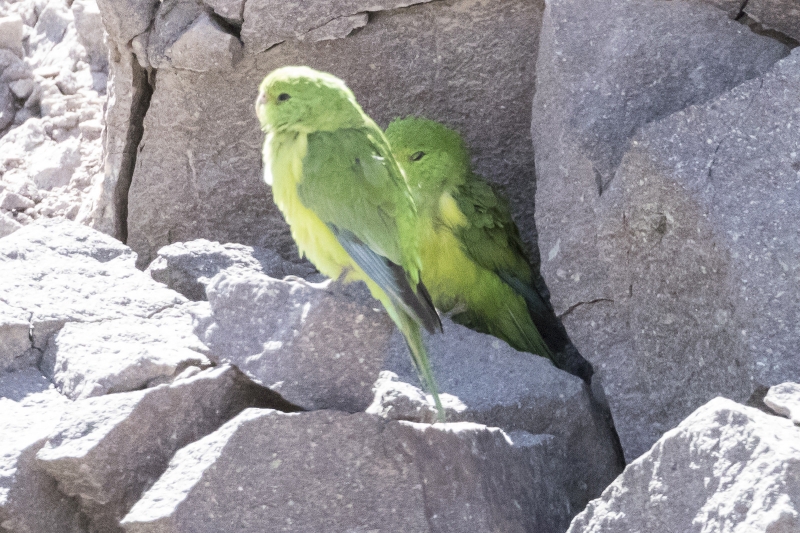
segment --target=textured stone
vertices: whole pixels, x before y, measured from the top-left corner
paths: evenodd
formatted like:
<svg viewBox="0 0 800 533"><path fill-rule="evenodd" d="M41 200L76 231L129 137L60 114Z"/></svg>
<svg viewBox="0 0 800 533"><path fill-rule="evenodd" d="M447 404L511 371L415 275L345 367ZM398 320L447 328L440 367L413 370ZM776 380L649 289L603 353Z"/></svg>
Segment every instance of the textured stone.
<svg viewBox="0 0 800 533"><path fill-rule="evenodd" d="M0 208L8 211L15 210L23 211L35 205L33 201L20 195L8 190L4 190L0 195Z"/></svg>
<svg viewBox="0 0 800 533"><path fill-rule="evenodd" d="M703 533L717 531L788 533L800 530L800 429L790 422L718 397L700 408L677 427L667 433L646 453L630 464L625 471L604 493L573 520L568 533L654 531L666 533Z"/></svg>
<svg viewBox="0 0 800 533"><path fill-rule="evenodd" d="M204 72L212 70L230 70L241 57L242 46L238 38L225 31L220 25L204 13L180 36L170 48L168 52L173 68L184 69L200 72Z"/></svg>
<svg viewBox="0 0 800 533"><path fill-rule="evenodd" d="M278 281L262 275L243 273L223 273L213 279L207 290L212 312L212 318L202 324L200 338L209 346L211 359L236 365L251 379L281 394L288 401L307 409L334 409L356 413L371 406L371 412L418 421L430 420L430 406L418 404L422 393L408 390L404 384L420 385L404 340L378 303L358 286L316 285L301 281ZM575 513L611 481L620 469L608 424L592 402L588 389L581 380L555 368L548 360L513 350L504 341L469 330L443 317L444 333L425 337L434 373L450 413L448 418L500 427L508 431L522 430L533 434L546 433L558 437L573 468L564 471L561 482L570 488L570 511ZM400 376L400 383L391 383L381 371L390 371ZM383 399L374 404L374 386Z"/></svg>
<svg viewBox="0 0 800 533"><path fill-rule="evenodd" d="M153 278L194 301L206 300L206 287L212 278L220 272L229 270L236 271L259 273L278 279L291 275L305 278L317 272L310 263L291 262L284 259L274 251L259 247L254 247L231 243L223 244L201 239L184 243L177 243L161 248L156 259L145 269Z"/></svg>
<svg viewBox="0 0 800 533"><path fill-rule="evenodd" d="M22 43L23 37L23 21L17 14L13 14L7 17L0 17L0 49L5 49L13 52L21 58L24 54Z"/></svg>
<svg viewBox="0 0 800 533"><path fill-rule="evenodd" d="M748 0L744 7L744 11L751 17L761 24L764 28L771 29L778 31L797 41L800 41L800 4L794 0Z"/></svg>
<svg viewBox="0 0 800 533"><path fill-rule="evenodd" d="M384 127L394 117L418 114L447 122L463 132L475 155L477 170L493 181L506 184L525 238L534 242L532 191L533 151L527 134L541 4L524 0L481 2L479 9L473 0L438 1L387 11L382 8L406 2L349 1L316 3L293 21L293 13L307 3L246 1L242 31L245 54L232 70L200 73L173 68L158 54L180 36L182 24L190 25L200 13L187 6L185 15L174 14L175 24L162 30L158 18L147 36L148 62L163 61L155 76L155 89L144 119L145 128L128 197L128 243L139 255L142 269L154 259L157 250L168 244L200 238L262 246L276 250L286 258L296 255L294 244L262 178L260 148L263 136L253 111L258 84L271 69L288 64L306 64L344 78L366 111ZM370 12L369 23L346 38L316 42L296 39L291 32L274 37L288 40L262 53L247 52L248 35L275 35L289 24L305 32L338 16ZM109 136L121 135L120 124L109 124ZM266 21L278 16L281 22L276 27ZM273 12L267 14L262 8L272 5Z"/></svg>
<svg viewBox="0 0 800 533"><path fill-rule="evenodd" d="M205 0L204 3L213 9L215 13L232 23L241 25L243 20L244 0Z"/></svg>
<svg viewBox="0 0 800 533"><path fill-rule="evenodd" d="M47 436L56 426L63 413L70 408L71 402L54 390L48 380L36 369L28 368L15 372L0 372L0 529L5 532L22 533L56 532L61 533L83 533L77 503L57 490L56 481L39 469L35 462L35 454L44 445Z"/></svg>
<svg viewBox="0 0 800 533"><path fill-rule="evenodd" d="M127 44L136 36L144 32L149 26L158 4L158 0L98 0L98 5L105 29L116 43Z"/></svg>
<svg viewBox="0 0 800 533"><path fill-rule="evenodd" d="M87 323L69 322L47 344L40 366L62 393L72 400L141 389L156 381L172 379L189 366L205 367L211 365L206 356L208 350L193 333L194 312L203 313L196 305L173 307L147 318L131 317Z"/></svg>
<svg viewBox="0 0 800 533"><path fill-rule="evenodd" d="M73 0L71 7L75 23L78 39L85 49L90 64L93 71L108 71L108 50L104 42L104 29L100 12L96 0Z"/></svg>
<svg viewBox="0 0 800 533"><path fill-rule="evenodd" d="M53 431L36 457L39 466L57 480L61 491L67 495L79 497L83 512L90 517L93 530L107 532L119 531L119 522L145 490L164 472L170 459L176 450L210 433L245 408L271 406L282 403L277 396L255 385L233 367L224 366L192 374L173 383L141 391L110 395L76 402Z"/></svg>
<svg viewBox="0 0 800 533"><path fill-rule="evenodd" d="M10 89L8 84L0 81L0 132L7 127L14 121L16 110L14 104L14 96Z"/></svg>
<svg viewBox="0 0 800 533"><path fill-rule="evenodd" d="M5 213L0 213L0 238L4 237L12 233L22 227L22 225L9 215Z"/></svg>
<svg viewBox="0 0 800 533"><path fill-rule="evenodd" d="M559 452L548 437L521 433L508 436L498 429L467 423L432 425L382 420L372 415L322 411L289 415L269 410L246 410L216 432L177 452L166 472L122 521L128 533L230 530L231 526L242 532L263 531L265 522L284 531L403 531L407 532L452 531L557 532L566 527L567 517L561 501L561 487L544 482L560 465Z"/></svg>
<svg viewBox="0 0 800 533"><path fill-rule="evenodd" d="M242 41L249 52L262 52L288 39L296 39L341 19L347 19L359 13L387 11L431 1L427 0L343 0L323 3L302 1L287 4L278 0L253 0L245 3L244 12L244 20L241 33Z"/></svg>
<svg viewBox="0 0 800 533"><path fill-rule="evenodd" d="M788 382L771 387L764 399L764 403L775 412L792 420L796 425L800 425L800 384Z"/></svg>
<svg viewBox="0 0 800 533"><path fill-rule="evenodd" d="M785 347L795 343L797 289L790 282L795 262L785 256L798 248L791 197L797 180L790 154L798 152L797 135L785 125L796 123L793 59L785 59L773 74L746 82L718 100L698 105L769 68L786 51L782 44L752 33L706 4L677 1L582 2L580 8L571 0L556 0L547 6L538 64L533 126L538 184L536 218L542 254L542 273L551 291L552 302L580 353L594 364L596 380L604 387L628 461L645 452L662 434L717 394L745 401L760 383L767 386L783 371L784 380L798 372ZM770 277L775 281L759 295L747 291L742 279L753 287ZM753 368L755 353L770 363L757 371ZM659 122L652 122L690 104L698 104ZM631 135L643 128L627 152Z"/></svg>
<svg viewBox="0 0 800 533"><path fill-rule="evenodd" d="M166 309L185 302L185 298L154 281L148 276L134 268L135 255L126 247L112 238L72 222L52 220L27 226L0 240L0 302L15 310L14 327L19 331L19 317L25 317L29 324L32 346L39 353L44 350L51 335L57 332L68 322L95 322L126 317L146 318ZM0 353L0 361L5 363L26 355L15 351ZM21 343L12 343L8 348L22 349Z"/></svg>

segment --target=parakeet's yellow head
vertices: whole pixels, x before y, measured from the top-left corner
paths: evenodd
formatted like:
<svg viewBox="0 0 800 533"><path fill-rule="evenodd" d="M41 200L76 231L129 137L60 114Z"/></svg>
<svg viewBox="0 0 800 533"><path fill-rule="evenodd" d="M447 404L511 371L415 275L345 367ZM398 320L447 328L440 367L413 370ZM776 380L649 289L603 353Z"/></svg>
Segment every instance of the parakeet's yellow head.
<svg viewBox="0 0 800 533"><path fill-rule="evenodd" d="M470 156L461 136L455 131L435 121L423 118L409 117L394 120L388 127L385 133L397 162L404 170L411 191L418 203L423 203L426 198L437 199L445 188L462 184L470 171Z"/></svg>
<svg viewBox="0 0 800 533"><path fill-rule="evenodd" d="M256 113L264 131L297 131L301 132L322 131L330 131L345 127L353 127L363 124L365 115L357 103L353 94L342 80L332 75L303 66L288 66L274 70L264 78L259 88L259 93L255 106Z"/></svg>

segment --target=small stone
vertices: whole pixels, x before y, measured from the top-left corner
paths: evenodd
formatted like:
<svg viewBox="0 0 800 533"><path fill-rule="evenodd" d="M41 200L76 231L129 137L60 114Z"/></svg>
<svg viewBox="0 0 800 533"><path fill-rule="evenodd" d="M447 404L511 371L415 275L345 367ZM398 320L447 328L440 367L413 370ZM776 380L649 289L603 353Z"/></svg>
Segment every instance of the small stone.
<svg viewBox="0 0 800 533"><path fill-rule="evenodd" d="M796 425L800 425L800 384L796 383L789 382L771 387L764 399L764 403L771 409L778 414L786 417L793 421Z"/></svg>
<svg viewBox="0 0 800 533"><path fill-rule="evenodd" d="M11 190L4 190L0 195L0 209L4 209L8 211L16 210L17 211L23 211L34 206L35 205L33 201L25 197L10 191Z"/></svg>
<svg viewBox="0 0 800 533"><path fill-rule="evenodd" d="M228 33L215 21L206 14L202 13L187 31L180 36L167 52L174 68L204 72L212 70L228 70L241 58L242 46L238 38Z"/></svg>
<svg viewBox="0 0 800 533"><path fill-rule="evenodd" d="M9 83L9 87L14 94L18 99L27 99L31 94L35 86L34 79L22 79Z"/></svg>

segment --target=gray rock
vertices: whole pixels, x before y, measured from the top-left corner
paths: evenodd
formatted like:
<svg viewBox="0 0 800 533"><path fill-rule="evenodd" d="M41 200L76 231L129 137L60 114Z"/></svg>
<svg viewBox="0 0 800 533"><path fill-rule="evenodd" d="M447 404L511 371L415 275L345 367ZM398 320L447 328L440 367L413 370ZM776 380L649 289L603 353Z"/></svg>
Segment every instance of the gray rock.
<svg viewBox="0 0 800 533"><path fill-rule="evenodd" d="M55 480L39 469L34 459L37 452L44 444L47 436L56 426L63 413L70 408L71 402L54 390L48 380L36 369L28 368L17 372L0 372L0 527L4 532L23 533L55 532L62 533L81 533L86 531L82 528L77 503L58 491Z"/></svg>
<svg viewBox="0 0 800 533"><path fill-rule="evenodd" d="M92 195L96 200L84 220L87 225L121 240L127 240L127 214L128 191L139 142L142 135L142 120L150 98L151 88L148 84L146 71L139 63L133 53L124 46L117 47L114 41L110 39L109 92L107 107L104 117L106 128L106 136L103 144L104 166L102 179L96 179L92 186ZM142 51L138 54L143 57L146 53Z"/></svg>
<svg viewBox="0 0 800 533"><path fill-rule="evenodd" d="M14 218L5 213L0 213L0 238L7 236L14 232L22 227Z"/></svg>
<svg viewBox="0 0 800 533"><path fill-rule="evenodd" d="M280 281L260 274L233 271L220 273L206 288L213 317L198 334L210 350L209 357L216 362L234 364L255 381L279 393L288 401L307 409L334 409L351 412L362 411L372 402L372 387L388 356L394 325L379 303L364 293L354 298L328 285L315 285L302 280Z"/></svg>
<svg viewBox="0 0 800 533"><path fill-rule="evenodd" d="M212 70L230 70L242 56L242 45L238 38L225 31L219 24L203 12L195 21L175 42L169 49L167 53L170 57L172 66L178 69L186 69L198 72L204 72Z"/></svg>
<svg viewBox="0 0 800 533"><path fill-rule="evenodd" d="M105 29L109 34L110 38L119 44L127 44L136 36L144 32L149 26L158 4L158 0L98 0L97 4L100 11Z"/></svg>
<svg viewBox="0 0 800 533"><path fill-rule="evenodd" d="M72 400L140 389L155 381L173 378L190 366L209 367L208 350L193 333L195 313L203 313L195 304L173 307L147 318L131 317L85 323L69 322L47 342L40 367L62 393Z"/></svg>
<svg viewBox="0 0 800 533"><path fill-rule="evenodd" d="M108 49L104 41L104 29L99 8L96 0L73 0L71 8L74 18L78 41L84 46L92 71L108 71Z"/></svg>
<svg viewBox="0 0 800 533"><path fill-rule="evenodd" d="M0 131L1 131L10 125L14 120L16 109L14 103L14 96L10 89L8 84L0 81Z"/></svg>
<svg viewBox="0 0 800 533"><path fill-rule="evenodd" d="M243 20L244 0L205 0L204 3L213 9L215 13L230 22L236 24L241 25Z"/></svg>
<svg viewBox="0 0 800 533"><path fill-rule="evenodd" d="M32 348L32 341L30 337L30 314L22 309L14 307L0 299L0 370L4 370L12 366L16 358L21 356Z"/></svg>
<svg viewBox="0 0 800 533"><path fill-rule="evenodd" d="M354 30L364 27L368 22L369 18L367 13L361 13L353 15L338 17L318 28L312 29L303 35L302 39L314 42L344 38L351 34Z"/></svg>
<svg viewBox="0 0 800 533"><path fill-rule="evenodd" d="M135 255L126 247L112 238L72 222L52 220L29 225L0 240L0 300L12 311L3 311L3 316L10 312L10 318L2 320L16 331L16 341L1 347L15 350L0 353L0 362L6 365L27 354L18 350L35 348L38 353L44 350L50 337L68 322L97 322L128 317L145 318L186 301L182 296L166 288L134 268ZM21 322L23 318L28 321L31 338L27 345L22 344Z"/></svg>
<svg viewBox="0 0 800 533"><path fill-rule="evenodd" d="M793 213L790 202L765 210L745 206L773 193L775 203L788 194L797 175L786 155L798 151L796 135L779 133L779 124L795 123L794 89L784 80L795 61L786 59L776 73L742 84L726 96L654 124L646 124L692 104L702 102L765 70L786 51L783 45L750 32L708 5L678 1L582 2L579 8L572 0L557 0L547 6L538 63L533 128L538 183L536 218L543 261L541 267L556 313L561 316L575 346L595 366L595 378L605 389L628 461L645 452L660 436L709 399L721 394L745 401L753 391L757 380L766 386L775 382L751 373L750 352L777 364L771 376L796 374L783 346L798 334L791 332L797 291L780 280L791 278L792 261L782 252L764 252L773 237L782 238L787 250L797 249L796 236L789 235ZM755 282L749 271L767 269L777 284L758 296L739 292L739 279ZM773 253L775 269L755 259ZM634 139L622 167L618 167L638 127L645 130ZM766 300L780 293L782 298L767 305ZM764 339L757 331L770 332L771 340Z"/></svg>
<svg viewBox="0 0 800 533"><path fill-rule="evenodd" d="M152 23L152 30L147 33L146 60L147 66L155 68L168 68L171 64L171 46L187 33L196 21L206 15L202 5L192 0L169 0L160 4ZM194 37L189 37L190 43L197 47L202 46L202 42L198 42L196 32ZM202 33L213 33L213 28L202 28L198 29ZM139 57L140 61L146 59ZM198 61L202 61L201 57Z"/></svg>
<svg viewBox="0 0 800 533"><path fill-rule="evenodd" d="M800 429L790 422L718 397L700 408L673 430L667 433L646 453L630 464L625 471L604 493L573 520L568 533L652 531L681 533L715 531L788 532L800 530Z"/></svg>
<svg viewBox="0 0 800 533"><path fill-rule="evenodd" d="M173 383L141 391L116 394L75 402L36 455L38 465L58 481L59 489L65 494L78 497L83 511L90 518L93 531L107 532L120 531L119 522L146 489L166 470L169 460L176 450L210 433L247 407L262 407L276 404L277 396L255 385L234 368L225 366L196 373Z"/></svg>
<svg viewBox="0 0 800 533"><path fill-rule="evenodd" d="M9 211L16 210L23 211L34 206L34 202L25 197L8 190L4 190L0 195L0 208Z"/></svg>
<svg viewBox="0 0 800 533"><path fill-rule="evenodd" d="M214 276L220 272L229 270L234 271L261 273L271 277L280 279L286 276L308 277L317 271L310 264L286 261L274 251L268 249L232 243L222 244L200 239L184 243L177 243L161 248L156 259L145 269L153 278L194 301L206 300L206 287Z"/></svg>
<svg viewBox="0 0 800 533"><path fill-rule="evenodd" d="M0 17L0 49L5 49L11 51L22 59L24 52L22 43L23 37L23 21L16 13L6 17Z"/></svg>
<svg viewBox="0 0 800 533"><path fill-rule="evenodd" d="M339 25L338 21L351 19L355 15L372 11L386 11L432 1L430 0L342 0L334 2L319 3L311 2L295 2L288 5L276 0L256 0L245 3L244 14L244 23L242 27L242 40L249 52L261 52L289 39L296 39L332 23Z"/></svg>
<svg viewBox="0 0 800 533"><path fill-rule="evenodd" d="M16 97L23 100L28 98L31 94L35 88L35 84L34 80L30 79L20 79L13 82L9 83L9 87Z"/></svg>
<svg viewBox="0 0 800 533"><path fill-rule="evenodd" d="M295 414L249 409L209 436L177 452L167 471L133 508L122 522L126 532L224 531L234 527L243 532L263 531L265 522L286 531L403 531L410 532L447 531L561 531L567 523L560 487L543 482L560 465L559 452L546 437L520 434L513 439L497 429L467 423L432 425L387 421L371 415L323 411Z"/></svg>
<svg viewBox="0 0 800 533"><path fill-rule="evenodd" d="M751 17L761 24L764 28L776 30L796 40L800 40L800 4L794 0L748 0L744 7L744 11Z"/></svg>
<svg viewBox="0 0 800 533"><path fill-rule="evenodd" d="M270 70L286 64L305 64L340 75L352 88L364 109L384 127L394 117L418 114L447 122L464 133L476 157L477 170L492 180L506 185L526 239L534 241L532 193L533 151L527 134L541 4L524 0L486 2L475 10L471 1L433 2L385 11L384 7L412 3L404 0L374 2L350 0L324 3L246 2L241 32L246 53L232 70L201 73L169 67L169 59L154 52L168 48L200 14L188 6L169 28L157 18L146 39L150 64L159 64L136 164L128 198L128 243L140 256L140 268L152 262L158 249L168 244L200 238L268 247L287 257L297 254L287 228L262 179L260 148L264 136L252 110L259 83ZM340 16L349 16L369 11L369 23L346 38L315 42L305 33ZM121 138L127 123L109 124L109 137ZM288 39L264 53L249 52L276 40ZM119 154L117 143L106 153ZM305 40L298 40L291 25Z"/></svg>
<svg viewBox="0 0 800 533"><path fill-rule="evenodd" d="M778 414L786 417L793 421L796 425L800 425L800 384L788 382L771 387L764 399L764 403L770 408Z"/></svg>
<svg viewBox="0 0 800 533"><path fill-rule="evenodd" d="M419 385L405 342L377 301L371 299L364 289L307 283L302 281L278 281L262 275L239 273L223 273L213 279L207 290L213 318L202 325L200 337L210 348L209 358L236 365L253 380L281 394L287 401L307 409L332 409L355 412L367 409L388 417L423 421L430 420L430 405L420 405L421 391L410 391L404 384L392 382L382 371L395 372L405 384ZM620 470L608 425L592 403L589 391L581 380L553 367L546 359L518 352L496 338L469 330L443 317L444 333L425 337L434 372L446 404L450 407L450 420L462 420L500 427L508 431L523 430L533 434L548 433L558 438L573 468L565 470L562 482L570 488L570 512L577 512L587 501L601 492Z"/></svg>
<svg viewBox="0 0 800 533"><path fill-rule="evenodd" d="M705 2L714 6L726 12L729 18L734 19L741 14L743 8L746 4L748 0L705 0Z"/></svg>

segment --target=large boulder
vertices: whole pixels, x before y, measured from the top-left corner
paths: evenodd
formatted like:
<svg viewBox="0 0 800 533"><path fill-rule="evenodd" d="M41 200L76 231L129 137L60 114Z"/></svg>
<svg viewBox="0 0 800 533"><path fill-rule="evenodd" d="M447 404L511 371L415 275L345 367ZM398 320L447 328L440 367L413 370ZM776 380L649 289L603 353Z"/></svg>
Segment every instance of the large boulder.
<svg viewBox="0 0 800 533"><path fill-rule="evenodd" d="M392 417L416 421L429 421L430 410L412 402L409 408L400 408L390 398L409 396L396 390L420 385L403 338L379 303L371 298L363 285L314 284L300 280L276 280L263 275L243 272L225 272L212 279L207 290L212 313L207 321L198 322L198 335L210 350L209 357L217 362L235 364L254 381L281 394L287 401L307 409L333 409L349 412L369 410ZM518 352L496 338L469 330L443 317L444 333L425 336L435 376L449 408L448 420L474 422L513 431L555 435L571 468L562 471L558 481L569 489L569 509L575 513L612 480L620 468L609 425L586 386L580 379L557 369L545 358ZM370 407L377 394L388 399ZM387 384L386 370L399 377ZM391 408L402 411L404 415L394 415Z"/></svg>
<svg viewBox="0 0 800 533"><path fill-rule="evenodd" d="M108 533L120 530L119 522L147 488L152 485L165 470L171 457L180 448L210 433L247 407L280 406L284 404L278 396L254 384L233 367L222 366L203 371L196 368L183 374L171 385L163 385L145 390L104 396L75 402L47 438L46 442L36 455L37 466L55 479L61 492L78 500L82 511L90 520L92 530Z"/></svg>
<svg viewBox="0 0 800 533"><path fill-rule="evenodd" d="M40 468L35 459L36 454L44 445L48 436L56 427L62 415L71 409L71 402L55 390L47 379L36 368L28 368L15 372L0 371L0 529L5 532L18 533L56 532L63 533L87 533L77 502L59 491L55 480Z"/></svg>
<svg viewBox="0 0 800 533"><path fill-rule="evenodd" d="M195 322L207 318L209 311L206 303L192 303L135 268L136 255L126 246L106 235L72 222L45 219L25 227L0 241L0 361L3 369L38 365L63 394L73 399L134 390L167 382L189 366L209 367L208 349L194 334Z"/></svg>
<svg viewBox="0 0 800 533"><path fill-rule="evenodd" d="M541 482L562 465L558 450L547 437L520 433L507 435L498 429L467 423L429 425L385 420L373 415L328 411L288 414L275 411L248 409L212 434L177 452L168 469L121 522L127 533L161 533L230 531L261 532L267 523L284 531L354 531L457 532L462 531L563 532L567 511L562 505L563 487Z"/></svg>
<svg viewBox="0 0 800 533"><path fill-rule="evenodd" d="M271 69L288 64L304 64L336 74L346 80L367 112L383 126L398 115L421 114L444 121L463 131L475 154L478 170L492 180L508 185L517 213L529 215L519 220L528 239L533 242L532 197L533 152L527 133L541 3L523 0L483 2L478 10L469 0L421 2L411 0L311 2L293 4L264 0L237 2L145 2L157 7L148 30L144 7L128 20L124 16L137 2L100 0L100 7L116 52L111 65L119 97L109 108L104 214L114 212L121 232L127 224L128 244L140 255L139 266L147 266L163 245L200 238L270 247L287 257L296 253L286 226L261 178L260 146L263 139L253 108L259 82ZM129 182L127 209L113 203L113 191L125 191ZM242 57L229 45L224 32L242 38ZM210 23L206 12L216 9L228 23ZM145 131L139 143L135 131L143 122ZM153 89L152 98L137 95ZM151 68L149 80L142 67Z"/></svg>
<svg viewBox="0 0 800 533"><path fill-rule="evenodd" d="M800 530L800 429L787 420L768 415L756 409L743 406L718 397L700 408L676 428L668 432L646 453L630 464L616 481L573 520L568 533L655 531L670 533L721 531L744 531L755 533L787 533Z"/></svg>
<svg viewBox="0 0 800 533"><path fill-rule="evenodd" d="M721 11L701 3L676 1L582 2L580 10L572 0L557 0L547 5L538 65L533 127L538 176L537 221L543 258L542 273L551 290L552 302L580 352L595 365L595 379L604 387L627 459L634 459L699 406L720 394L744 402L757 390L799 374L796 352L798 295L794 257L799 252L796 168L797 136L786 125L796 122L799 72L797 54L769 67L787 51L784 46L727 19Z"/></svg>

